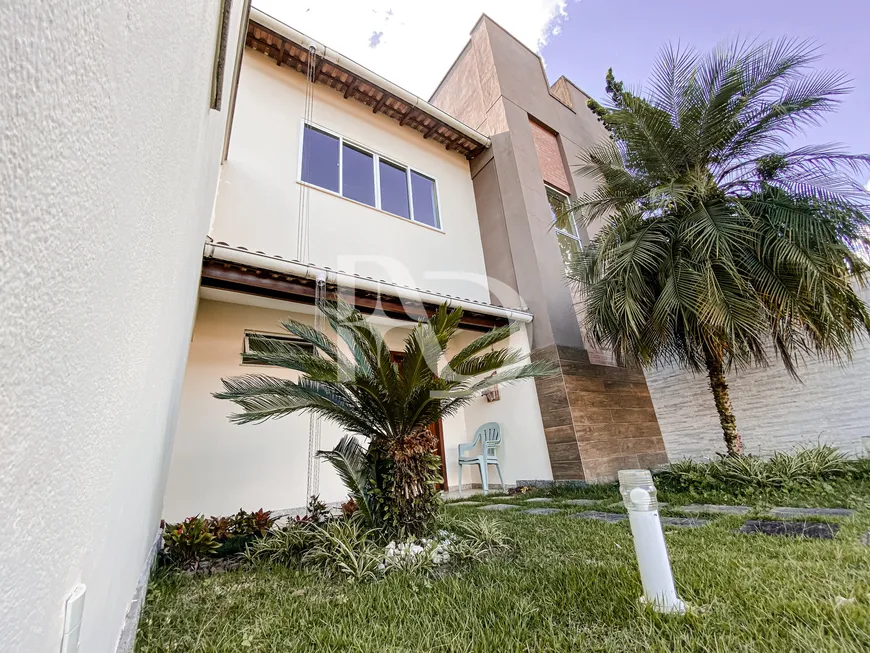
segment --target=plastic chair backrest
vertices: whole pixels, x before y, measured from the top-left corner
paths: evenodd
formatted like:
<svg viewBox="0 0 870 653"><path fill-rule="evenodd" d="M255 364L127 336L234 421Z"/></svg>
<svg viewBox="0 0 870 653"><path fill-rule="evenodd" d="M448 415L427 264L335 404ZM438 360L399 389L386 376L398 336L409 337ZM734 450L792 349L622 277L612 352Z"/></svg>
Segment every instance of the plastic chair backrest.
<svg viewBox="0 0 870 653"><path fill-rule="evenodd" d="M484 455L494 457L496 449L501 445L501 439L500 424L493 422L483 424L477 430L474 439L475 441L481 440L483 444L483 451Z"/></svg>

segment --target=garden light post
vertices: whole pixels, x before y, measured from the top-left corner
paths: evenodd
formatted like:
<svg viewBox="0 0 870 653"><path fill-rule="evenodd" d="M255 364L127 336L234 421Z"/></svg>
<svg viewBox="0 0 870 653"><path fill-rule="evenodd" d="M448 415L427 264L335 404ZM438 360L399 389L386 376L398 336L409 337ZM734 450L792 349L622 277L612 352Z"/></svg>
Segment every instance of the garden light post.
<svg viewBox="0 0 870 653"><path fill-rule="evenodd" d="M677 596L667 550L659 516L656 489L653 483L651 471L643 469L618 471L620 490L624 504L627 509L644 593L642 600L652 605L657 612L684 614L687 606Z"/></svg>

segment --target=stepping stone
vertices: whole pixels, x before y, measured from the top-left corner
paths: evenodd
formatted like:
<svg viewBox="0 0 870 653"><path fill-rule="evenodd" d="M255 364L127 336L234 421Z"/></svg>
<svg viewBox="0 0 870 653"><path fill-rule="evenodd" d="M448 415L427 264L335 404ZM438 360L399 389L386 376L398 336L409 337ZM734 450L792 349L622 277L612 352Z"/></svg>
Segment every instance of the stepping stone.
<svg viewBox="0 0 870 653"><path fill-rule="evenodd" d="M530 503L536 503L551 502L552 500L551 498L543 497L538 497L540 498L536 498L526 499L525 502Z"/></svg>
<svg viewBox="0 0 870 653"><path fill-rule="evenodd" d="M550 515L556 513L561 512L561 510L554 508L537 508L524 511L526 514L535 515Z"/></svg>
<svg viewBox="0 0 870 653"><path fill-rule="evenodd" d="M839 524L822 522L775 521L763 520L749 520L739 529L739 533L774 535L832 540L840 528Z"/></svg>
<svg viewBox="0 0 870 653"><path fill-rule="evenodd" d="M691 528L705 526L711 523L709 520L700 519L692 517L687 518L673 517L662 517L660 520L663 526L669 526Z"/></svg>
<svg viewBox="0 0 870 653"><path fill-rule="evenodd" d="M870 531L867 531L866 533L859 538L859 543L863 544L865 546L870 547Z"/></svg>
<svg viewBox="0 0 870 653"><path fill-rule="evenodd" d="M849 517L854 515L856 511L854 510L842 508L804 508L782 507L776 507L770 510L770 514L777 517L803 517L807 516L820 517Z"/></svg>
<svg viewBox="0 0 870 653"><path fill-rule="evenodd" d="M478 508L479 510L488 511L501 511L518 508L518 506L509 504L503 504L495 503L497 504L492 504Z"/></svg>
<svg viewBox="0 0 870 653"><path fill-rule="evenodd" d="M584 506L592 506L600 504L602 500L578 499L573 500L569 500L563 502L567 505ZM621 503L617 505L621 505Z"/></svg>
<svg viewBox="0 0 870 653"><path fill-rule="evenodd" d="M624 502L620 501L608 505L609 508L617 508L624 507ZM658 505L659 509L667 507L669 504L665 502L659 502Z"/></svg>
<svg viewBox="0 0 870 653"><path fill-rule="evenodd" d="M714 513L734 515L744 515L750 513L753 508L746 506L718 505L709 504L692 504L676 508L676 510L683 512L696 513Z"/></svg>
<svg viewBox="0 0 870 653"><path fill-rule="evenodd" d="M481 505L481 502L475 501L461 501L457 502L448 504L448 506L470 506Z"/></svg>
<svg viewBox="0 0 870 653"><path fill-rule="evenodd" d="M628 515L617 513L611 513L596 511L586 511L572 515L571 517L581 519L591 519L613 523L624 521L628 519Z"/></svg>

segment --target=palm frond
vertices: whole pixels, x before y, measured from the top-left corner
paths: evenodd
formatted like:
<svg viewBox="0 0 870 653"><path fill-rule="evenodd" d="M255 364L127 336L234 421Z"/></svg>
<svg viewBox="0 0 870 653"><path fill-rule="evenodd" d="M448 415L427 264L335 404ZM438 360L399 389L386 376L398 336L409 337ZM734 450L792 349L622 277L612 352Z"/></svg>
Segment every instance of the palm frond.
<svg viewBox="0 0 870 653"><path fill-rule="evenodd" d="M369 479L372 473L366 458L366 450L354 436L344 435L331 451L318 451L316 455L330 462L364 516L366 523L370 526L375 527L379 526L378 512L374 503L374 499L369 487Z"/></svg>

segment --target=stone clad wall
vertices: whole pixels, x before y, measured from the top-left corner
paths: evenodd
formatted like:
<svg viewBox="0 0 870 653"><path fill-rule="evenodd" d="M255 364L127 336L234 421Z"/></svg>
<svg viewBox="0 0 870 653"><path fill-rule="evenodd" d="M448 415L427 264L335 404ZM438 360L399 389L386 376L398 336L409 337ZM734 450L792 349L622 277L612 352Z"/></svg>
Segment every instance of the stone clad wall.
<svg viewBox="0 0 870 653"><path fill-rule="evenodd" d="M727 375L738 427L748 453L769 455L776 451L787 451L797 446L824 443L832 444L850 455L867 455L870 444L870 343L865 339L856 349L852 362L841 366L818 360L807 360L800 368L802 383L791 378L772 353L772 367ZM670 368L646 371L646 379L656 411L667 451L671 459L710 457L724 449L720 427L706 377ZM863 289L860 293L866 303L870 299L870 291Z"/></svg>

